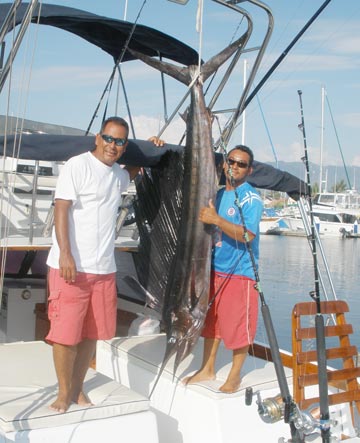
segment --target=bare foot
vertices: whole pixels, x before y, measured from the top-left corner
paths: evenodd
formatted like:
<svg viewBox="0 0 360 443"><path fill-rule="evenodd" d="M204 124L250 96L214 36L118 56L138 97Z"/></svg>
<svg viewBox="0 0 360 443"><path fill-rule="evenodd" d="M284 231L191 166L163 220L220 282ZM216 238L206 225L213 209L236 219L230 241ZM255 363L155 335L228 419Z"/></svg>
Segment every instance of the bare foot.
<svg viewBox="0 0 360 443"><path fill-rule="evenodd" d="M81 406L93 406L93 404L87 395L82 391L81 391L78 396L77 398L73 398L74 403L75 403Z"/></svg>
<svg viewBox="0 0 360 443"><path fill-rule="evenodd" d="M51 409L57 412L61 413L65 413L69 407L71 402L67 396L63 396L59 394L57 398L49 407Z"/></svg>
<svg viewBox="0 0 360 443"><path fill-rule="evenodd" d="M204 381L211 380L215 380L216 378L214 373L207 372L205 371L200 370L191 376L188 376L181 380L184 385L192 384Z"/></svg>
<svg viewBox="0 0 360 443"><path fill-rule="evenodd" d="M228 379L219 389L221 392L226 393L235 393L239 388L241 383L241 379L240 378L238 379L230 380Z"/></svg>

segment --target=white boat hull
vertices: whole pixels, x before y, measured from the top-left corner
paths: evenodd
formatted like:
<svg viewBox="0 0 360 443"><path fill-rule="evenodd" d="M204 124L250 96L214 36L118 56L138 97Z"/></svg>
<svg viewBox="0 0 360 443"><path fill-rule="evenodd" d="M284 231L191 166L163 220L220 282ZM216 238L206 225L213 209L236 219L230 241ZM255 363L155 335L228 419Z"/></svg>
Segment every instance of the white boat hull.
<svg viewBox="0 0 360 443"><path fill-rule="evenodd" d="M265 441L269 443L278 443L282 437L287 441L290 437L290 428L283 420L268 424L260 418L255 398L250 406L245 405L245 393L247 387L252 387L254 392L260 391L263 399L275 397L280 393L273 363L249 356L246 360L242 375L242 384L240 390L233 394L224 394L218 390L230 369L231 353L224 348L220 348L219 365L217 380L186 386L181 383L181 378L199 368L202 354L202 340L200 339L193 353L182 362L175 377L172 371L173 359L166 367L151 397L151 405L157 416L160 443L236 443L243 441ZM99 342L97 350L97 370L146 396L151 392L162 360L165 347L165 336L161 335L118 338L109 341ZM351 424L348 406L342 405L332 410L332 415L338 415L341 409L341 423L334 431L356 437ZM286 368L287 379L291 388L292 371ZM312 441L322 441L312 436Z"/></svg>

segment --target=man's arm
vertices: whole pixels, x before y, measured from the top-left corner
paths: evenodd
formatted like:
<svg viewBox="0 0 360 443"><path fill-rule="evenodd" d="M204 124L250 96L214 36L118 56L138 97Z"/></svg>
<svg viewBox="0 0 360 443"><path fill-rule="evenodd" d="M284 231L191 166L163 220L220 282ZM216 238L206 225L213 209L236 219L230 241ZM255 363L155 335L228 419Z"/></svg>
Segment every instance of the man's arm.
<svg viewBox="0 0 360 443"><path fill-rule="evenodd" d="M59 268L60 276L67 282L74 282L76 275L76 266L71 251L69 236L69 231L68 218L69 210L72 205L72 200L55 199L55 210L54 214L55 224L55 232L60 251L59 264Z"/></svg>
<svg viewBox="0 0 360 443"><path fill-rule="evenodd" d="M131 181L136 177L139 172L141 168L136 166L133 166L127 165L123 168L128 171L130 177L130 181Z"/></svg>
<svg viewBox="0 0 360 443"><path fill-rule="evenodd" d="M208 207L203 207L200 211L199 216L199 220L207 224L212 224L219 227L226 235L240 242L245 243L244 234L244 227L241 225L235 224L225 219L218 214L211 199ZM248 236L248 240L251 241L255 238L255 235L251 232L247 230Z"/></svg>
<svg viewBox="0 0 360 443"><path fill-rule="evenodd" d="M127 165L123 168L127 170L130 176L130 180L133 180L139 172L139 171L141 168L137 166L133 166ZM159 137L153 136L147 140L153 142L155 146L160 147L162 147L163 146L165 142L161 139Z"/></svg>

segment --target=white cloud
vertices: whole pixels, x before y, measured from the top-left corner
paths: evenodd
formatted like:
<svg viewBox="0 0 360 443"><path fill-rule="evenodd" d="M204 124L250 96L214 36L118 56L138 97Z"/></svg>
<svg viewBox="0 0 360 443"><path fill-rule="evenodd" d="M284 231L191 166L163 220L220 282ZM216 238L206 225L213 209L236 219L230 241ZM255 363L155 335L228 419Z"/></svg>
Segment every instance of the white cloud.
<svg viewBox="0 0 360 443"><path fill-rule="evenodd" d="M345 55L327 54L305 54L293 53L277 68L277 72L309 72L326 71L324 72L333 71L342 71L350 69L355 69L360 64L360 60ZM277 56L268 60L268 65L262 67L265 72L272 64L275 60Z"/></svg>
<svg viewBox="0 0 360 443"><path fill-rule="evenodd" d="M342 39L334 41L332 47L334 52L338 52L344 54L350 54L359 55L360 53L360 36L349 36Z"/></svg>
<svg viewBox="0 0 360 443"><path fill-rule="evenodd" d="M313 45L316 45L317 48L321 47L332 53L349 54L360 54L360 38L359 34L360 22L357 20L349 20L343 21L336 19L338 20L326 20L318 22L317 26L309 35L304 37L304 41L308 42Z"/></svg>
<svg viewBox="0 0 360 443"><path fill-rule="evenodd" d="M153 135L158 135L164 123L163 119L143 115L139 115L132 118L135 131L136 138L141 139L147 139ZM184 132L185 128L185 124L180 117L177 117L165 131L161 136L162 139L171 144L178 144ZM129 121L127 116L127 121Z"/></svg>
<svg viewBox="0 0 360 443"><path fill-rule="evenodd" d="M93 86L99 87L99 84L105 86L105 82L110 77L109 69L97 67L83 66L52 66L44 68L34 68L31 74L30 89L35 92L53 91L59 88L70 89L87 88ZM18 74L14 77L13 86L14 88L19 89L26 87L19 73Z"/></svg>
<svg viewBox="0 0 360 443"><path fill-rule="evenodd" d="M145 115L138 115L132 117L136 138L141 139L146 139L153 135L158 135L164 125L164 121L161 117L157 118ZM161 135L162 139L171 144L179 144L184 134L186 127L184 120L180 116L174 117L174 119ZM215 141L218 138L219 134L219 126L223 129L226 120L224 116L220 115L219 118L219 125L215 122L213 124L213 135ZM128 115L125 120L129 121ZM185 144L185 140L181 144Z"/></svg>
<svg viewBox="0 0 360 443"><path fill-rule="evenodd" d="M354 166L360 167L360 156L358 155L356 155L353 159L351 165Z"/></svg>

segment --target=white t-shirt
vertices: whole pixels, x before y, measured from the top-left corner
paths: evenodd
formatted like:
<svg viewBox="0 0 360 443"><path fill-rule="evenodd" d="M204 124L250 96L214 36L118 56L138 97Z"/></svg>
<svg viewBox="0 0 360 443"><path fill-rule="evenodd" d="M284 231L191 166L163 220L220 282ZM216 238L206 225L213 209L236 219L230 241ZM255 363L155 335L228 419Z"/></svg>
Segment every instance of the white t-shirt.
<svg viewBox="0 0 360 443"><path fill-rule="evenodd" d="M116 267L114 255L115 228L117 211L121 201L121 193L127 190L130 179L128 172L115 163L111 168L98 160L90 151L86 153L76 156L67 161L61 170L58 179L55 194L55 199L72 200L72 205L69 211L69 236L72 254L76 264L77 271L98 274L108 274L116 271ZM53 268L59 268L59 249L54 228L52 237L53 243L46 263Z"/></svg>

